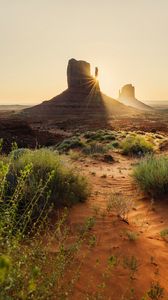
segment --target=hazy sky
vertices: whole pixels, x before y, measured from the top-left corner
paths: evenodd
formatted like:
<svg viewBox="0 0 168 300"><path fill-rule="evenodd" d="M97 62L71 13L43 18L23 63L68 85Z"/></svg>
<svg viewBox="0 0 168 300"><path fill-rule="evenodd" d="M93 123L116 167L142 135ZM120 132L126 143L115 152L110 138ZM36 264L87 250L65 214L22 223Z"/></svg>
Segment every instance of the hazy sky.
<svg viewBox="0 0 168 300"><path fill-rule="evenodd" d="M100 81L102 90L110 96L117 97L119 88L126 83L131 83L136 86L136 97L141 100L168 100L168 0L0 0L0 104L8 104L17 103L22 104L37 103L55 96L67 87L66 76L66 70L68 59L73 58L85 60L91 63L93 67L98 65L100 72Z"/></svg>

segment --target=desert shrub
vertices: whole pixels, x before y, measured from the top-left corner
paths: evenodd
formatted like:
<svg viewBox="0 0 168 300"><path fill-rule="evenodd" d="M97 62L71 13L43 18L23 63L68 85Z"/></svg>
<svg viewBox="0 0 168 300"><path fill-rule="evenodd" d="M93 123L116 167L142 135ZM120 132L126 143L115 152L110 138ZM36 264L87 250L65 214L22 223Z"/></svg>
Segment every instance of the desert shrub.
<svg viewBox="0 0 168 300"><path fill-rule="evenodd" d="M138 156L142 156L148 153L154 152L153 151L153 145L149 142L142 136L138 135L130 135L121 143L122 153L126 155Z"/></svg>
<svg viewBox="0 0 168 300"><path fill-rule="evenodd" d="M30 210L29 223L34 222L46 209L52 205L57 208L61 206L70 206L75 203L85 201L89 193L88 185L86 179L78 174L71 168L67 166L64 166L64 162L60 159L59 155L47 149L41 149L33 151L28 150L17 159L12 159L11 164L5 164L1 161L0 168L0 176L2 183L4 179L4 186L0 185L4 193L4 198L7 203L11 201L15 203L16 208L15 213L16 219L21 214L26 213L24 212Z"/></svg>
<svg viewBox="0 0 168 300"><path fill-rule="evenodd" d="M128 240L133 242L137 240L138 238L138 234L136 232L130 231L126 231L126 235L128 238Z"/></svg>
<svg viewBox="0 0 168 300"><path fill-rule="evenodd" d="M96 142L92 142L91 144L85 146L82 151L83 151L83 153L87 155L102 154L106 153L107 151L106 147L101 144Z"/></svg>
<svg viewBox="0 0 168 300"><path fill-rule="evenodd" d="M130 256L132 257L124 257L123 262L123 267L126 269L130 270L130 278L131 280L135 279L135 274L138 270L139 266L139 262L135 256Z"/></svg>
<svg viewBox="0 0 168 300"><path fill-rule="evenodd" d="M118 216L122 218L123 220L127 220L128 218L128 214L132 208L133 206L133 201L131 199L127 198L123 195L120 193L111 193L109 199L107 206L107 212L113 212Z"/></svg>
<svg viewBox="0 0 168 300"><path fill-rule="evenodd" d="M82 156L80 151L71 150L68 152L68 156L69 155L71 159L75 161L80 160L81 156Z"/></svg>
<svg viewBox="0 0 168 300"><path fill-rule="evenodd" d="M10 153L14 160L16 160L17 159L28 151L30 151L26 148L20 148L16 149L12 151L10 152L12 153Z"/></svg>
<svg viewBox="0 0 168 300"><path fill-rule="evenodd" d="M165 195L168 191L168 157L166 156L162 156L158 157L154 156L151 156L144 159L134 168L133 175L134 178L142 190L152 195L152 196Z"/></svg>
<svg viewBox="0 0 168 300"><path fill-rule="evenodd" d="M115 135L111 133L107 133L103 135L99 138L99 141L114 141L115 139Z"/></svg>
<svg viewBox="0 0 168 300"><path fill-rule="evenodd" d="M75 137L77 136L71 138L67 139L66 139L56 147L59 152L67 152L71 149L80 148L84 147L84 143L81 141L80 137Z"/></svg>
<svg viewBox="0 0 168 300"><path fill-rule="evenodd" d="M84 134L84 138L88 139L88 143L90 141L96 140L94 141L101 142L106 142L115 140L116 136L115 138L115 133L111 131L107 130L97 130L99 131L91 132L89 131Z"/></svg>
<svg viewBox="0 0 168 300"><path fill-rule="evenodd" d="M119 148L120 144L118 141L114 141L110 142L107 146L108 150L109 149Z"/></svg>
<svg viewBox="0 0 168 300"><path fill-rule="evenodd" d="M137 258L134 256L130 256L132 257L124 257L123 262L124 269L125 268L127 268L134 272L135 272L137 271L139 266Z"/></svg>
<svg viewBox="0 0 168 300"><path fill-rule="evenodd" d="M89 139L93 137L95 133L96 132L88 131L86 132L85 132L83 136L85 137L83 138Z"/></svg>
<svg viewBox="0 0 168 300"><path fill-rule="evenodd" d="M159 283L160 282L153 282L151 285L151 287L149 291L148 290L147 294L151 300L158 300L163 298L164 294L164 288L161 287Z"/></svg>
<svg viewBox="0 0 168 300"><path fill-rule="evenodd" d="M160 232L160 236L166 241L168 241L168 228L165 229Z"/></svg>

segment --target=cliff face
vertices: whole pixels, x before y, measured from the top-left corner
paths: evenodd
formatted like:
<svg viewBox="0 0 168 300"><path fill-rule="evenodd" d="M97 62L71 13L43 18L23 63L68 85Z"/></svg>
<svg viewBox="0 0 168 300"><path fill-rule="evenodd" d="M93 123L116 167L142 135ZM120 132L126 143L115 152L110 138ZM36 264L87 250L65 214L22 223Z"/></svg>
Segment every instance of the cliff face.
<svg viewBox="0 0 168 300"><path fill-rule="evenodd" d="M121 91L119 91L119 96L118 100L122 103L128 106L130 106L137 109L142 110L148 111L153 109L152 108L144 103L136 99L135 94L135 87L131 84L127 84L122 87Z"/></svg>
<svg viewBox="0 0 168 300"><path fill-rule="evenodd" d="M83 82L86 83L86 80L87 82L88 78L91 78L90 65L90 64L84 61L78 61L74 59L70 59L72 60L69 60L67 70L67 74L68 88L73 88L78 86L82 84Z"/></svg>
<svg viewBox="0 0 168 300"><path fill-rule="evenodd" d="M96 78L91 75L91 71L90 64L87 62L80 60L78 61L74 59L70 59L68 63L67 71L67 75L68 89L72 91L79 90L83 93L87 94L91 92L93 90L91 89L96 89L98 91L100 90L98 80L97 82Z"/></svg>

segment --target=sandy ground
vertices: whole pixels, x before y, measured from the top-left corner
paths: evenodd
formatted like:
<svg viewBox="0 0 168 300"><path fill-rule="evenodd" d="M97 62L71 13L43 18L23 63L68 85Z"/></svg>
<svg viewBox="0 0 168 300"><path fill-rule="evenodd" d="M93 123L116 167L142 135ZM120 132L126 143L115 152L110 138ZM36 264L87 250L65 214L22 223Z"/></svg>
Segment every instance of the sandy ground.
<svg viewBox="0 0 168 300"><path fill-rule="evenodd" d="M72 227L78 226L88 217L97 214L96 223L92 231L96 238L96 244L89 252L86 246L81 251L79 258L79 263L82 262L83 256L85 256L81 267L80 278L76 285L74 292L71 299L107 299L116 300L127 299L140 300L150 288L152 282L159 282L160 286L164 288L164 297L161 299L168 299L168 243L161 238L160 231L168 227L168 204L159 201L156 203L151 202L151 199L139 191L131 176L131 172L133 165L136 161L125 157L119 154L113 153L116 162L111 164L98 161L88 158L81 161L74 162L75 167L81 172L87 176L92 186L92 193L89 199L86 203L77 205L72 208L70 214L70 223ZM127 197L133 200L133 207L129 215L129 225L111 213L105 214L110 192L120 192ZM128 230L137 234L137 240L131 241L127 235ZM126 261L131 261L132 256L136 262L135 273L132 269L133 265L126 266ZM118 260L115 265L110 267L108 262L111 256Z"/></svg>

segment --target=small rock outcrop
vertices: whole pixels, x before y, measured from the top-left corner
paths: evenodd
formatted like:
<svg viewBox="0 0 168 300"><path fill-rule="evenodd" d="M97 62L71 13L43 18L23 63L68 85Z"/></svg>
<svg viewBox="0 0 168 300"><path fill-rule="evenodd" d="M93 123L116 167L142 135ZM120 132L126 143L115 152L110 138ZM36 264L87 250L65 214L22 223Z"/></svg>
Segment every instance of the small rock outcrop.
<svg viewBox="0 0 168 300"><path fill-rule="evenodd" d="M119 92L119 96L118 100L122 103L128 106L130 106L137 109L142 110L148 111L153 109L151 107L142 102L137 99L136 100L135 93L135 87L131 84L127 84L122 87L122 88Z"/></svg>
<svg viewBox="0 0 168 300"><path fill-rule="evenodd" d="M12 143L16 141L18 148L35 148L40 145L43 145L48 146L53 145L57 143L61 140L62 137L58 134L42 131L33 130L28 123L14 115L8 116L7 114L7 117L1 117L0 122L0 137L3 139L2 152L6 153L10 152L12 147Z"/></svg>

